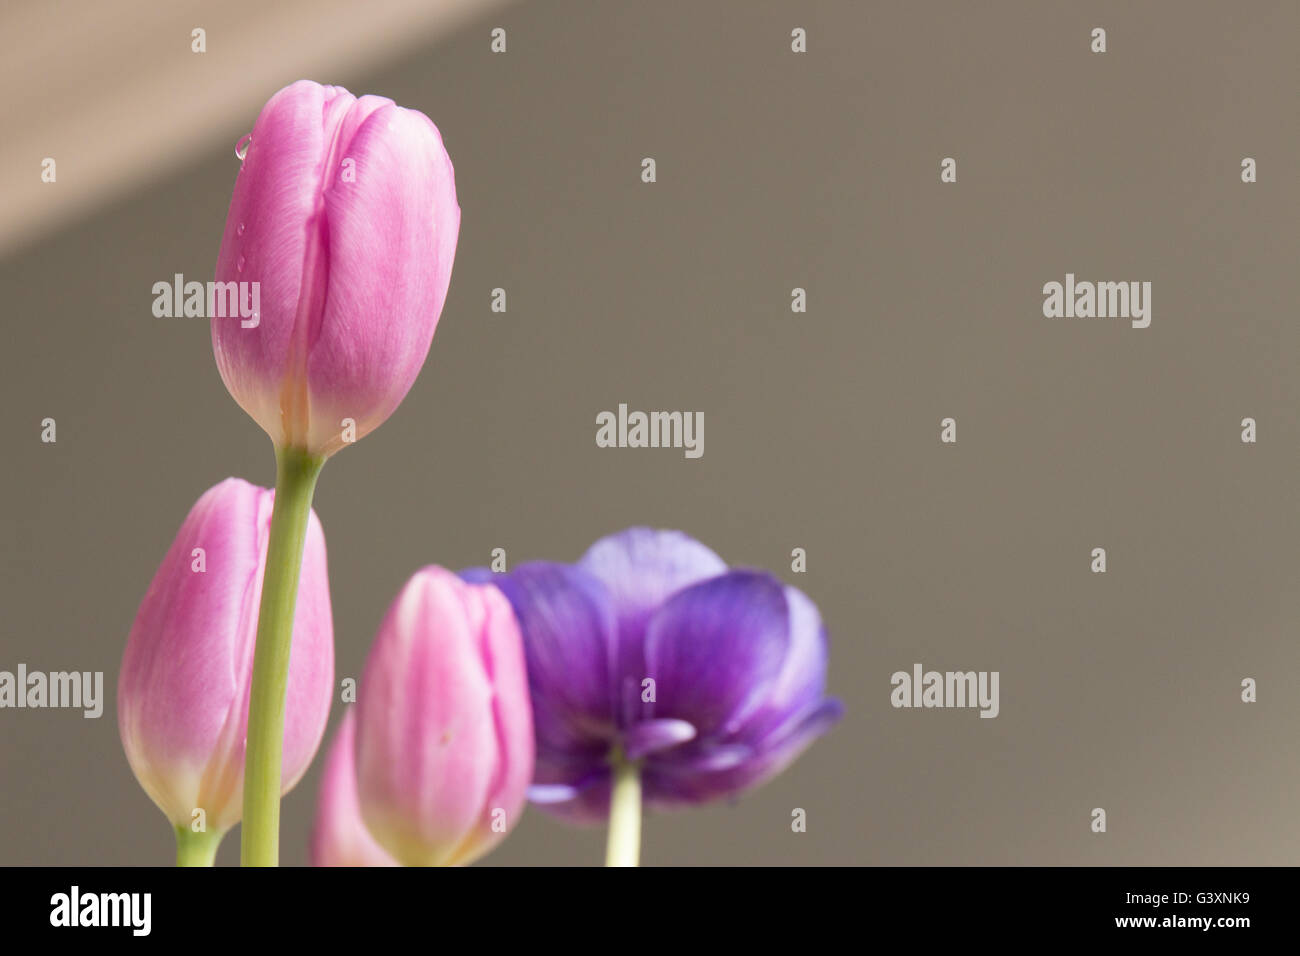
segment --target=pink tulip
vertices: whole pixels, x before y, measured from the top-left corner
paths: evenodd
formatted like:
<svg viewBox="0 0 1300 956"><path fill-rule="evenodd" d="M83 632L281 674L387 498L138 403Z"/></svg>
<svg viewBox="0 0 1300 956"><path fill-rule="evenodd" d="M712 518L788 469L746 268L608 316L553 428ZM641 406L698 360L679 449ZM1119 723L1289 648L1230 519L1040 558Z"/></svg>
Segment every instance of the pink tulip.
<svg viewBox="0 0 1300 956"><path fill-rule="evenodd" d="M238 403L267 431L277 445L326 457L379 426L400 404L424 363L447 294L460 222L452 165L436 126L424 115L377 96L355 97L344 89L301 80L275 93L257 119L234 190L216 269L217 282L258 282L259 313L255 318L211 317L213 348L222 379Z"/></svg>
<svg viewBox="0 0 1300 956"><path fill-rule="evenodd" d="M493 848L520 818L535 764L531 703L527 685L521 634L509 603L494 585L470 585L444 569L428 566L415 574L391 605L371 651L358 693L356 757L359 798L365 824L378 843L405 865L456 865L470 863Z"/></svg>
<svg viewBox="0 0 1300 956"><path fill-rule="evenodd" d="M325 765L312 836L311 853L312 865L322 867L365 867L394 866L399 865L371 836L362 819L358 800L355 770L355 713L349 709L338 729Z"/></svg>
<svg viewBox="0 0 1300 956"><path fill-rule="evenodd" d="M175 825L191 827L202 809L207 831L225 832L241 817L246 725L256 628L274 493L232 477L205 492L188 514L142 601L128 640L118 684L118 721L125 752L139 783ZM302 777L318 747L327 723L333 684L333 635L324 538L319 521L312 512L307 532L290 659L282 769L283 793Z"/></svg>

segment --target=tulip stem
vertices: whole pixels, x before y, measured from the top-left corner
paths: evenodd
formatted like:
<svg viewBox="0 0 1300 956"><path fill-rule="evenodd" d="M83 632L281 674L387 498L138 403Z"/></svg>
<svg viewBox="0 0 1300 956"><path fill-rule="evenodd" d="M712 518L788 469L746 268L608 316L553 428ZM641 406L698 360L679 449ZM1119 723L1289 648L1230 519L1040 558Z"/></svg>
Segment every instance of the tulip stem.
<svg viewBox="0 0 1300 956"><path fill-rule="evenodd" d="M177 856L177 867L213 867L217 850L225 833L206 831L196 832L186 825L176 826Z"/></svg>
<svg viewBox="0 0 1300 956"><path fill-rule="evenodd" d="M626 760L621 753L616 752L611 759L613 770L606 861L606 867L621 866L638 866L641 837L641 791L640 768L636 762Z"/></svg>
<svg viewBox="0 0 1300 956"><path fill-rule="evenodd" d="M315 484L325 460L301 450L276 448L277 477L259 614L248 717L241 839L241 864L245 866L277 866L283 737L286 691L299 576Z"/></svg>

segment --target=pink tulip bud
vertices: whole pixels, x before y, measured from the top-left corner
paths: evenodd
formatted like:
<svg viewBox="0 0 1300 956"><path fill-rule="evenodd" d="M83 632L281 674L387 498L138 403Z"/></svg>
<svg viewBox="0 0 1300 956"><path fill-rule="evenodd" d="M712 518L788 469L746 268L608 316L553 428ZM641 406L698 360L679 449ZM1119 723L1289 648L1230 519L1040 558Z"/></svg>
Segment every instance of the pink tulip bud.
<svg viewBox="0 0 1300 956"><path fill-rule="evenodd" d="M399 406L425 361L449 286L460 221L452 166L437 128L425 115L374 95L357 98L344 89L301 80L277 92L264 107L253 128L235 185L216 270L217 283L258 283L258 316L211 316L213 346L220 375L237 402L266 430L278 446L299 449L324 458L376 428Z"/></svg>
<svg viewBox="0 0 1300 956"><path fill-rule="evenodd" d="M490 850L520 818L535 764L532 713L519 628L509 603L494 585L470 585L444 569L428 566L415 574L391 605L371 651L358 693L356 757L359 799L365 824L378 843L405 865L454 865L470 863Z"/></svg>
<svg viewBox="0 0 1300 956"><path fill-rule="evenodd" d="M312 837L311 851L312 865L322 867L363 867L398 866L397 862L377 843L366 828L360 812L355 771L355 714L350 709L338 728L325 765Z"/></svg>
<svg viewBox="0 0 1300 956"><path fill-rule="evenodd" d="M125 752L139 783L175 825L190 828L201 819L208 831L225 832L241 818L245 741L256 631L274 493L232 477L205 492L188 514L142 601L128 640L118 684L118 721ZM327 722L333 686L333 632L323 531L314 512L308 524L296 610L288 680L282 771L283 793L302 777L319 745Z"/></svg>

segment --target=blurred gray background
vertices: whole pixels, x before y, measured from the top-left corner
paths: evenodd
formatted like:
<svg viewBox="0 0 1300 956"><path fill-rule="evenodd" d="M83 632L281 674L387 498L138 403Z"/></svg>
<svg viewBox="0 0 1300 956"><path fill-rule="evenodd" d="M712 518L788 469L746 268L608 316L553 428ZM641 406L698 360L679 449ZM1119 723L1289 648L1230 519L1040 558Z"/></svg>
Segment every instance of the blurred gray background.
<svg viewBox="0 0 1300 956"><path fill-rule="evenodd" d="M476 9L313 78L387 96L434 119L455 162L463 222L452 287L429 360L406 401L387 424L326 466L315 503L328 537L339 677L355 676L390 598L419 565L482 565L501 546L511 561L576 558L595 538L633 523L685 529L734 563L769 567L818 601L832 637L830 691L846 701L846 719L780 778L737 803L646 819L645 864L1294 864L1300 861L1297 729L1300 411L1295 240L1299 7L1294 3L674 3L530 3ZM108 699L101 720L62 710L0 710L0 863L147 864L173 859L171 828L135 782L120 748L113 695L124 642L138 603L188 507L226 475L273 483L271 443L226 393L213 364L207 320L153 318L151 284L176 274L210 280L237 166L232 148L266 98L302 71L292 31L280 59L235 48L264 25L259 5L237 4L240 14L204 53L151 78L220 93L225 78L261 74L236 109L176 104L120 135L158 165L42 227L41 198L28 202L0 266L5 325L0 668L104 670ZM5 108L16 137L62 114L41 96L149 73L152 53L124 40L149 26L147 14L96 23L92 44L109 68L68 85L86 22L76 5L59 5L44 22L66 48ZM917 662L929 669L1001 671L1001 714L891 708L889 675ZM1069 272L1082 279L1152 281L1153 323L1042 317L1042 285ZM703 411L706 454L595 447L595 415L618 407ZM534 809L485 864L600 863L604 833L566 828ZM322 758L284 803L283 862L304 863ZM82 189L98 142L73 123L52 190ZM365 31L365 5L348 14L332 2L330 26L304 24L297 41L323 51ZM39 186L40 143L13 162ZM5 32L6 51L51 37ZM957 419L958 444L940 444L939 421ZM1090 833L1091 808L1107 809L1108 833ZM1259 680L1258 703L1240 702L1242 678ZM1108 573L1090 573L1092 548L1107 548ZM1245 416L1258 419L1258 444L1239 441ZM1244 156L1258 160L1259 183L1240 182ZM807 288L808 313L790 313L794 286ZM507 29L508 53L489 52L494 26ZM44 417L58 420L58 444L40 443ZM793 547L808 550L807 574L790 573ZM508 313L489 311L492 288L507 289ZM958 182L939 182L942 158L957 159ZM807 29L808 53L790 52L792 28ZM1107 29L1108 53L1089 52L1095 26ZM657 159L658 183L639 181L645 156ZM791 808L807 810L807 833L791 833ZM218 862L237 862L238 834L230 835Z"/></svg>

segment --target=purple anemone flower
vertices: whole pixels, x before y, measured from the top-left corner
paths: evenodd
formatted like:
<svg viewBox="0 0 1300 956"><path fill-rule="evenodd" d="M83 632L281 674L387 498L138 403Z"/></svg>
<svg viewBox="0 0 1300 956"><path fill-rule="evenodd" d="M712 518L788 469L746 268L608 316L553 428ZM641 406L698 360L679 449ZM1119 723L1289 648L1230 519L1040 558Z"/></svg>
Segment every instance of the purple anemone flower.
<svg viewBox="0 0 1300 956"><path fill-rule="evenodd" d="M841 702L824 697L828 644L818 609L804 594L762 571L729 568L713 551L681 532L633 528L597 541L576 564L531 561L504 575L477 568L461 572L468 581L496 583L512 603L523 633L536 736L536 775L529 799L556 815L575 822L600 822L608 817L613 755L640 763L644 803L661 808L695 804L736 795L777 775L842 715Z"/></svg>

